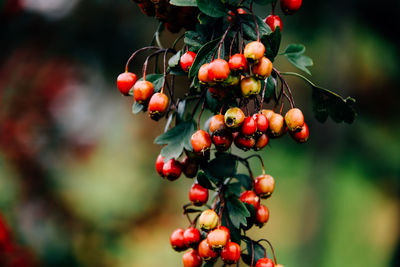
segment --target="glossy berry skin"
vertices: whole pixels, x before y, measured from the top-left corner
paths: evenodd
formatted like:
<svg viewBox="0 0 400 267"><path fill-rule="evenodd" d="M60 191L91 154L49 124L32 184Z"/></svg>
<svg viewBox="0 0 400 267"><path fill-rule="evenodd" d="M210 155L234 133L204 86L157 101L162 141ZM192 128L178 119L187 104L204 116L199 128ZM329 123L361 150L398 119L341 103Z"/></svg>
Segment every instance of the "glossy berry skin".
<svg viewBox="0 0 400 267"><path fill-rule="evenodd" d="M200 257L206 261L214 261L217 259L218 255L218 253L212 250L208 243L207 244L207 239L205 239L201 241L198 247L198 250Z"/></svg>
<svg viewBox="0 0 400 267"><path fill-rule="evenodd" d="M184 267L201 267L202 263L202 260L199 254L196 250L192 250L185 253L182 258Z"/></svg>
<svg viewBox="0 0 400 267"><path fill-rule="evenodd" d="M277 137L282 136L285 132L285 121L282 115L275 113L274 113L269 120L269 129L272 135L272 136Z"/></svg>
<svg viewBox="0 0 400 267"><path fill-rule="evenodd" d="M308 140L309 136L309 131L308 127L306 123L304 123L303 127L298 132L294 132L290 133L292 137L296 142L300 143L304 143Z"/></svg>
<svg viewBox="0 0 400 267"><path fill-rule="evenodd" d="M182 167L182 170L186 177L190 178L194 178L197 174L199 167L198 162L195 160L188 157L185 157L181 163Z"/></svg>
<svg viewBox="0 0 400 267"><path fill-rule="evenodd" d="M256 79L253 77L248 77L243 79L242 79L240 84L242 95L247 98L251 96L258 95L260 92L261 88L261 84L260 80Z"/></svg>
<svg viewBox="0 0 400 267"><path fill-rule="evenodd" d="M196 183L194 184L193 184L189 192L189 200L196 206L201 206L207 203L209 195L208 189L203 187L200 185Z"/></svg>
<svg viewBox="0 0 400 267"><path fill-rule="evenodd" d="M268 121L267 117L263 114L262 113L258 113L253 115L253 119L256 121L257 127L257 133L265 133L267 131L268 127Z"/></svg>
<svg viewBox="0 0 400 267"><path fill-rule="evenodd" d="M180 60L180 64L182 68L183 71L188 72L194 61L196 56L196 53L192 52L193 51L188 51L181 56Z"/></svg>
<svg viewBox="0 0 400 267"><path fill-rule="evenodd" d="M193 149L194 152L199 153L203 153L209 150L211 146L212 143L210 135L205 131L203 130L198 130L193 134L191 138L191 142Z"/></svg>
<svg viewBox="0 0 400 267"><path fill-rule="evenodd" d="M257 177L256 177L255 181L254 190L256 194L262 198L269 198L274 191L275 187L275 181L273 177L269 175L264 174Z"/></svg>
<svg viewBox="0 0 400 267"><path fill-rule="evenodd" d="M280 3L282 11L286 14L291 15L295 13L300 9L302 2L302 0L280 0Z"/></svg>
<svg viewBox="0 0 400 267"><path fill-rule="evenodd" d="M164 163L163 169L163 173L164 177L170 181L173 181L179 178L182 172L182 167L179 161L178 161L174 159L170 159L170 160Z"/></svg>
<svg viewBox="0 0 400 267"><path fill-rule="evenodd" d="M163 171L164 161L164 157L161 156L161 154L159 155L158 156L156 160L155 167L158 174L162 177L164 177Z"/></svg>
<svg viewBox="0 0 400 267"><path fill-rule="evenodd" d="M255 138L252 136L245 136L241 134L238 134L234 139L234 143L236 146L237 147L245 151L247 151L253 148L256 143Z"/></svg>
<svg viewBox="0 0 400 267"><path fill-rule="evenodd" d="M218 115L214 115L210 121L209 125L209 129L211 133L213 133L217 131L221 131L227 128L224 121L224 115L220 114L216 114Z"/></svg>
<svg viewBox="0 0 400 267"><path fill-rule="evenodd" d="M202 65L199 70L198 72L198 76L200 83L205 84L207 84L211 82L211 80L209 78L208 73L210 65L211 64L207 63L203 65Z"/></svg>
<svg viewBox="0 0 400 267"><path fill-rule="evenodd" d="M228 62L222 59L214 59L210 64L208 70L208 79L214 82L220 82L224 81L228 78L230 71Z"/></svg>
<svg viewBox="0 0 400 267"><path fill-rule="evenodd" d="M173 249L179 252L187 249L187 247L184 241L184 230L182 229L177 229L171 234L170 239L170 243Z"/></svg>
<svg viewBox="0 0 400 267"><path fill-rule="evenodd" d="M255 41L248 43L245 47L244 51L244 55L248 62L252 63L257 62L264 56L265 52L265 47L261 42L257 41Z"/></svg>
<svg viewBox="0 0 400 267"><path fill-rule="evenodd" d="M272 62L267 58L266 57L262 57L258 62L257 64L253 65L252 70L253 74L259 79L264 79L270 76L272 72L273 66Z"/></svg>
<svg viewBox="0 0 400 267"><path fill-rule="evenodd" d="M256 194L254 191L248 190L249 191L244 191L241 195L239 199L244 203L246 203L250 205L254 205L252 206L257 210L260 204L260 199Z"/></svg>
<svg viewBox="0 0 400 267"><path fill-rule="evenodd" d="M253 148L256 151L258 151L262 149L267 146L269 142L269 138L267 134L264 133L257 137L256 142Z"/></svg>
<svg viewBox="0 0 400 267"><path fill-rule="evenodd" d="M245 72L248 70L248 65L245 56L242 54L236 54L232 56L231 56L228 63L229 63L229 67L232 72L236 73Z"/></svg>
<svg viewBox="0 0 400 267"><path fill-rule="evenodd" d="M154 87L152 83L148 81L140 81L136 82L133 88L133 92L135 101L139 103L139 104L143 104L147 102L153 94L154 92Z"/></svg>
<svg viewBox="0 0 400 267"><path fill-rule="evenodd" d="M278 15L268 15L270 16L266 17L265 22L271 29L273 31L275 31L276 27L279 27L281 32L283 28L283 26L282 21Z"/></svg>
<svg viewBox="0 0 400 267"><path fill-rule="evenodd" d="M193 227L189 227L191 228L186 229L183 234L184 239L184 243L186 247L198 248L197 247L197 245L200 243L201 239L201 235L199 230Z"/></svg>
<svg viewBox="0 0 400 267"><path fill-rule="evenodd" d="M202 212L198 220L198 222L201 228L202 229L206 231L212 230L213 229L217 227L218 222L219 218L215 211L210 209Z"/></svg>
<svg viewBox="0 0 400 267"><path fill-rule="evenodd" d="M148 110L150 118L156 121L157 121L162 117L164 116L168 109L169 105L169 100L166 94L162 93L156 93L151 96L148 107Z"/></svg>
<svg viewBox="0 0 400 267"><path fill-rule="evenodd" d="M268 222L269 218L269 211L267 207L263 205L260 205L256 211L256 224L261 228L264 224Z"/></svg>
<svg viewBox="0 0 400 267"><path fill-rule="evenodd" d="M274 267L275 265L273 261L271 259L267 258L261 258L263 259L259 259L256 264L255 267Z"/></svg>
<svg viewBox="0 0 400 267"><path fill-rule="evenodd" d="M228 235L225 230L221 229L216 229L212 231L207 235L207 242L212 249L215 250L225 247L228 242L229 242Z"/></svg>
<svg viewBox="0 0 400 267"><path fill-rule="evenodd" d="M287 126L289 131L294 132L301 130L304 124L304 116L301 110L297 108L291 108L285 115L285 122Z"/></svg>
<svg viewBox="0 0 400 267"><path fill-rule="evenodd" d="M228 150L231 146L233 142L233 137L232 133L228 130L223 130L219 131L216 131L212 136L212 141L218 151L222 152Z"/></svg>
<svg viewBox="0 0 400 267"><path fill-rule="evenodd" d="M228 237L227 236L229 242L230 240L230 233L229 229L225 226L219 226L218 229L225 231Z"/></svg>
<svg viewBox="0 0 400 267"><path fill-rule="evenodd" d="M257 124L253 117L246 117L242 125L241 132L242 134L246 136L250 136L255 134L257 130Z"/></svg>
<svg viewBox="0 0 400 267"><path fill-rule="evenodd" d="M129 72L123 72L125 73L121 73L117 78L117 88L119 89L120 93L126 96L128 96L131 88L133 87L137 80L137 78L136 74Z"/></svg>
<svg viewBox="0 0 400 267"><path fill-rule="evenodd" d="M227 110L224 116L225 124L227 127L232 128L237 128L241 126L242 125L245 118L245 116L243 112L240 108L235 107Z"/></svg>
<svg viewBox="0 0 400 267"><path fill-rule="evenodd" d="M237 243L233 242L229 242L223 249L221 252L221 257L225 264L234 264L238 262L240 258L241 254L241 249L239 245Z"/></svg>

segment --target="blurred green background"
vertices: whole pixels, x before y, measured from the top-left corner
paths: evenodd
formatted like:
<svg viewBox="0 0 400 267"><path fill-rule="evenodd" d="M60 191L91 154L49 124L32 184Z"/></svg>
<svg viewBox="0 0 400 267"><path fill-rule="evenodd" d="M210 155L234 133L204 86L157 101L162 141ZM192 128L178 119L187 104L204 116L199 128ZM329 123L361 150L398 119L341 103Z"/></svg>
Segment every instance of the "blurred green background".
<svg viewBox="0 0 400 267"><path fill-rule="evenodd" d="M173 183L160 179L154 171L154 162L160 148L152 141L162 131L163 125L150 121L145 114L135 116L131 114L131 99L120 96L115 85L116 76L123 71L125 62L133 51L148 44L159 23L142 14L136 4L126 0L0 0L0 211L12 229L17 242L32 253L38 266L142 266L181 266L181 255L172 251L169 244L169 235L176 227L186 227L186 221L181 214L181 204L188 202L187 193L193 181L183 178ZM398 109L400 72L398 35L400 2L388 0L383 5L375 1L349 0L324 1L304 0L301 10L294 16L282 16L284 27L282 50L288 43L303 43L314 62L312 81L357 99L359 116L353 125L316 122L311 111L311 89L300 80L289 78L298 104L304 110L311 132L309 143L297 145L288 137L273 141L262 153L268 171L277 181L276 194L266 203L272 215L265 228L252 230L251 236L268 238L275 246L279 262L287 267L400 266L400 119ZM284 58L275 62L280 70L294 70ZM170 44L178 35L162 33L163 43ZM270 13L270 7L258 7L257 12L261 17ZM253 164L256 174L261 170L255 160ZM140 73L141 61L133 70Z"/></svg>

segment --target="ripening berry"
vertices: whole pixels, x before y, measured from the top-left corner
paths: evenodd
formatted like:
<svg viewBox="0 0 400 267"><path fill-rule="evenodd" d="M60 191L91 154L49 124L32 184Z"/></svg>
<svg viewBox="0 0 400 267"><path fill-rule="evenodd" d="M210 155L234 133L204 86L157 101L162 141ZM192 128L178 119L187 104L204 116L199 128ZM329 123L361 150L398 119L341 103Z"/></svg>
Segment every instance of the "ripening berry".
<svg viewBox="0 0 400 267"><path fill-rule="evenodd" d="M265 174L258 176L255 180L254 191L255 189L256 194L262 198L266 198L270 197L273 192L275 188L275 182L274 178L270 175L266 175Z"/></svg>
<svg viewBox="0 0 400 267"><path fill-rule="evenodd" d="M309 131L308 127L306 123L304 123L303 127L297 132L292 132L291 135L294 140L299 143L304 143L308 140L309 136Z"/></svg>
<svg viewBox="0 0 400 267"><path fill-rule="evenodd" d="M252 70L253 74L259 79L264 79L270 76L272 72L273 66L272 62L267 58L266 57L262 57L257 64L253 65Z"/></svg>
<svg viewBox="0 0 400 267"><path fill-rule="evenodd" d="M249 77L242 79L240 84L242 95L247 98L248 97L252 96L257 95L260 93L261 89L261 82L253 77Z"/></svg>
<svg viewBox="0 0 400 267"><path fill-rule="evenodd" d="M225 230L221 229L216 229L207 234L207 242L211 247L214 251L215 250L225 247L229 240L228 237L228 235Z"/></svg>
<svg viewBox="0 0 400 267"><path fill-rule="evenodd" d="M135 101L139 103L139 104L143 104L150 100L150 97L153 95L154 91L154 86L151 82L147 81L137 81L133 87L133 92Z"/></svg>
<svg viewBox="0 0 400 267"><path fill-rule="evenodd" d="M230 71L228 62L222 59L214 59L210 64L208 70L208 79L214 82L220 82L224 81L228 78Z"/></svg>
<svg viewBox="0 0 400 267"><path fill-rule="evenodd" d="M120 93L126 96L128 96L131 88L133 87L137 80L137 78L136 74L129 72L123 72L125 73L121 73L117 78L117 88L119 89Z"/></svg>
<svg viewBox="0 0 400 267"><path fill-rule="evenodd" d="M193 184L189 192L189 200L196 206L201 206L207 203L209 195L208 189L203 187L199 184L195 183L196 184Z"/></svg>
<svg viewBox="0 0 400 267"><path fill-rule="evenodd" d="M188 72L194 61L196 56L196 53L192 52L193 51L188 51L181 56L180 60L180 64L182 68L183 71Z"/></svg>
<svg viewBox="0 0 400 267"><path fill-rule="evenodd" d="M232 72L237 73L243 72L247 72L248 68L248 65L245 56L242 54L236 54L232 56L231 56L228 63L229 63L229 67Z"/></svg>
<svg viewBox="0 0 400 267"><path fill-rule="evenodd" d="M288 111L287 112L285 116L285 122L287 126L289 131L294 132L298 131L303 127L304 123L304 116L301 110L297 108L293 108Z"/></svg>
<svg viewBox="0 0 400 267"><path fill-rule="evenodd" d="M276 27L279 27L281 32L283 27L282 21L278 15L268 15L270 16L266 17L265 22L271 29L273 31L275 31Z"/></svg>
<svg viewBox="0 0 400 267"><path fill-rule="evenodd" d="M190 158L186 156L182 161L181 164L183 173L184 173L187 178L194 178L197 174L199 167L199 166L198 162L194 159Z"/></svg>
<svg viewBox="0 0 400 267"><path fill-rule="evenodd" d="M206 261L214 261L217 259L218 255L218 253L212 250L208 243L207 244L207 239L205 239L201 241L198 247L198 251L201 258Z"/></svg>
<svg viewBox="0 0 400 267"><path fill-rule="evenodd" d="M264 133L262 134L261 135L257 137L256 142L253 148L256 151L258 151L262 149L268 145L269 139L268 135Z"/></svg>
<svg viewBox="0 0 400 267"><path fill-rule="evenodd" d="M194 152L199 153L203 153L209 150L211 146L212 143L210 135L205 131L203 130L198 130L193 134L191 138L191 142L193 149Z"/></svg>
<svg viewBox="0 0 400 267"><path fill-rule="evenodd" d="M269 121L272 116L275 112L272 110L267 109L263 109L262 108L261 113L266 116L267 120Z"/></svg>
<svg viewBox="0 0 400 267"><path fill-rule="evenodd" d="M261 228L264 224L268 222L269 218L269 211L267 207L263 205L261 205L257 208L256 213L256 224Z"/></svg>
<svg viewBox="0 0 400 267"><path fill-rule="evenodd" d="M245 47L244 51L244 55L248 62L252 63L257 62L264 56L265 52L265 47L261 42L257 41L255 41L248 43Z"/></svg>
<svg viewBox="0 0 400 267"><path fill-rule="evenodd" d="M234 264L238 262L240 258L241 254L241 249L239 245L237 243L233 242L229 242L223 249L221 252L221 257L225 264Z"/></svg>
<svg viewBox="0 0 400 267"><path fill-rule="evenodd" d="M260 133L265 133L267 131L268 127L268 121L267 117L263 114L262 113L258 113L253 115L253 120L254 118L257 124L257 132Z"/></svg>
<svg viewBox="0 0 400 267"><path fill-rule="evenodd" d="M253 148L256 143L256 141L254 137L252 136L245 136L241 134L238 134L234 139L234 143L236 146L237 147L245 151L247 151Z"/></svg>
<svg viewBox="0 0 400 267"><path fill-rule="evenodd" d="M286 129L285 122L283 116L277 113L274 113L269 120L269 129L272 135L272 136L277 137L282 136L285 132L285 127Z"/></svg>
<svg viewBox="0 0 400 267"><path fill-rule="evenodd" d="M164 161L164 157L161 156L161 154L159 154L156 160L155 167L158 174L162 177L164 177L163 171Z"/></svg>
<svg viewBox="0 0 400 267"><path fill-rule="evenodd" d="M258 260L255 266L256 267L274 267L275 265L273 261L271 259L267 258L262 258Z"/></svg>
<svg viewBox="0 0 400 267"><path fill-rule="evenodd" d="M211 82L211 80L209 78L208 73L210 65L211 64L207 63L203 65L202 65L199 70L198 73L198 78L201 84L207 84Z"/></svg>
<svg viewBox="0 0 400 267"><path fill-rule="evenodd" d="M240 197L240 201L241 201L250 205L254 205L252 206L256 209L259 207L260 203L260 199L256 194L254 191L248 190L243 192Z"/></svg>
<svg viewBox="0 0 400 267"><path fill-rule="evenodd" d="M163 170L163 174L169 181L173 181L179 178L182 172L182 167L179 161L178 161L174 159L170 159L170 160L164 163Z"/></svg>
<svg viewBox="0 0 400 267"><path fill-rule="evenodd" d="M198 220L198 222L200 226L200 228L206 231L212 230L213 229L217 227L218 222L219 218L215 211L210 209L202 212Z"/></svg>
<svg viewBox="0 0 400 267"><path fill-rule="evenodd" d="M198 248L197 247L197 245L200 243L201 239L201 235L199 230L193 227L190 227L184 231L183 235L184 239L184 243L186 247Z"/></svg>
<svg viewBox="0 0 400 267"><path fill-rule="evenodd" d="M213 133L217 131L221 131L227 128L224 121L224 115L220 114L217 114L212 117L209 124L209 129L211 133Z"/></svg>
<svg viewBox="0 0 400 267"><path fill-rule="evenodd" d="M185 253L182 258L184 267L200 267L202 264L202 260L199 254L196 250L192 250Z"/></svg>
<svg viewBox="0 0 400 267"><path fill-rule="evenodd" d="M227 110L224 116L225 124L230 128L237 128L241 126L245 118L245 116L243 112L240 108L235 107Z"/></svg>
<svg viewBox="0 0 400 267"><path fill-rule="evenodd" d="M170 239L170 243L173 249L179 252L187 249L187 246L185 245L184 238L184 230L182 229L177 229L171 234Z"/></svg>
<svg viewBox="0 0 400 267"><path fill-rule="evenodd" d="M233 137L232 133L228 130L224 129L226 130L221 130L214 132L214 134L212 136L212 141L218 151L222 152L228 150L231 146L233 142Z"/></svg>
<svg viewBox="0 0 400 267"><path fill-rule="evenodd" d="M250 136L255 134L257 130L257 124L254 118L252 117L246 117L242 125L241 129L241 133L245 136Z"/></svg>
<svg viewBox="0 0 400 267"><path fill-rule="evenodd" d="M164 116L168 109L169 105L169 100L166 94L162 93L156 93L151 96L148 107L148 110L150 118L156 121L157 121L162 117Z"/></svg>
<svg viewBox="0 0 400 267"><path fill-rule="evenodd" d="M302 0L280 0L280 2L281 8L284 13L288 15L291 15L295 13L300 9L302 2Z"/></svg>

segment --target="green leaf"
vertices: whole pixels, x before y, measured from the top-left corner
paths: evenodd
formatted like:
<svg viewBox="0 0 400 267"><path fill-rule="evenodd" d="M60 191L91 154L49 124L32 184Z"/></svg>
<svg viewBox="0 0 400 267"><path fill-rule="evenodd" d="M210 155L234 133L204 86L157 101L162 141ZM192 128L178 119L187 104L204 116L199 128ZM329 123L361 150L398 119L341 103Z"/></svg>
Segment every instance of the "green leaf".
<svg viewBox="0 0 400 267"><path fill-rule="evenodd" d="M232 242L234 242L240 245L241 243L241 233L240 228L235 228L235 227L229 218L229 213L227 209L224 209L223 211L223 215L221 219L221 224L224 226L228 227L230 234L230 235Z"/></svg>
<svg viewBox="0 0 400 267"><path fill-rule="evenodd" d="M281 32L278 26L274 31L268 34L263 34L260 39L261 41L264 45L266 49L265 56L268 58L273 62L279 51L281 40Z"/></svg>
<svg viewBox="0 0 400 267"><path fill-rule="evenodd" d="M162 86L164 81L164 77L163 74L150 74L146 75L146 80L152 83L154 87L154 92L158 92L161 91ZM143 76L141 79L138 80L142 81L143 80Z"/></svg>
<svg viewBox="0 0 400 267"><path fill-rule="evenodd" d="M246 218L250 216L250 214L246 207L238 198L234 197L230 197L226 202L229 214L229 217L231 221L236 228L240 228L240 225L247 226L247 222Z"/></svg>
<svg viewBox="0 0 400 267"><path fill-rule="evenodd" d="M195 131L195 123L192 121L187 121L178 124L178 125L159 136L154 140L155 144L166 145L161 151L161 156L165 157L165 161L173 158L177 159L182 153L184 149L191 151L192 147L190 141L191 136Z"/></svg>
<svg viewBox="0 0 400 267"><path fill-rule="evenodd" d="M197 5L197 1L195 0L171 0L170 3L171 5L180 6L192 6L196 7Z"/></svg>
<svg viewBox="0 0 400 267"><path fill-rule="evenodd" d="M197 0L197 5L201 12L211 17L215 17L216 18L225 16L227 14L224 4L219 0Z"/></svg>
<svg viewBox="0 0 400 267"><path fill-rule="evenodd" d="M205 42L202 35L195 31L187 31L185 34L184 43L189 46L190 50L196 52L200 49Z"/></svg>
<svg viewBox="0 0 400 267"><path fill-rule="evenodd" d="M304 54L306 50L305 46L301 44L291 44L289 45L288 45L283 54L294 66L310 75L311 75L311 72L306 68L312 66L313 66L313 60L309 57L304 55Z"/></svg>
<svg viewBox="0 0 400 267"><path fill-rule="evenodd" d="M183 122L185 118L185 111L186 103L186 99L185 99L181 101L180 101L178 105L177 112L177 118L179 124L182 120Z"/></svg>
<svg viewBox="0 0 400 267"><path fill-rule="evenodd" d="M132 112L133 114L137 114L142 111L144 111L145 106L140 104L136 102L134 104L133 102L132 108Z"/></svg>
<svg viewBox="0 0 400 267"><path fill-rule="evenodd" d="M205 172L214 177L218 179L221 179L229 177L233 177L236 172L237 164L237 160L232 155L225 153L215 154L218 155L218 156L209 162L204 168Z"/></svg>
<svg viewBox="0 0 400 267"><path fill-rule="evenodd" d="M266 88L264 98L264 102L269 102L269 100L274 94L277 84L277 82L275 78L271 75L266 79L267 85L266 83Z"/></svg>
<svg viewBox="0 0 400 267"><path fill-rule="evenodd" d="M210 111L214 112L218 111L218 100L216 98L212 97L210 92L208 91L210 90L207 90L206 95L206 103L207 107Z"/></svg>
<svg viewBox="0 0 400 267"><path fill-rule="evenodd" d="M277 1L278 0L254 0L254 2L260 5L265 5L270 4Z"/></svg>
<svg viewBox="0 0 400 267"><path fill-rule="evenodd" d="M192 66L191 67L189 73L189 77L193 77L197 76L197 74L200 68L203 64L211 62L212 56L220 41L220 39L216 39L214 40L209 42L202 46L201 48L198 52Z"/></svg>
<svg viewBox="0 0 400 267"><path fill-rule="evenodd" d="M242 185L246 190L251 190L252 186L252 181L249 175L241 174L236 174L235 177Z"/></svg>
<svg viewBox="0 0 400 267"><path fill-rule="evenodd" d="M242 240L246 243L246 246L247 254L242 254L242 259L247 265L251 265L253 252L254 254L254 263L256 263L259 259L264 258L265 254L265 250L263 246L256 242L247 238L243 238Z"/></svg>
<svg viewBox="0 0 400 267"><path fill-rule="evenodd" d="M197 176L197 180L200 185L205 188L212 190L214 190L214 188L210 181L204 172L199 172Z"/></svg>
<svg viewBox="0 0 400 267"><path fill-rule="evenodd" d="M235 183L230 183L228 186L228 188L225 193L225 197L228 198L231 196L241 197L240 196L241 192L241 188L242 186L240 182L233 182Z"/></svg>
<svg viewBox="0 0 400 267"><path fill-rule="evenodd" d="M245 39L254 41L257 40L257 36L256 27L253 16L249 14L243 14L239 15L242 22L243 32L245 36ZM269 26L258 16L256 16L256 19L259 30L260 38L261 40L262 36L266 36L272 33L272 32Z"/></svg>
<svg viewBox="0 0 400 267"><path fill-rule="evenodd" d="M170 58L168 62L168 66L171 68L177 67L179 65L181 56L182 55L182 51L178 51L175 55Z"/></svg>

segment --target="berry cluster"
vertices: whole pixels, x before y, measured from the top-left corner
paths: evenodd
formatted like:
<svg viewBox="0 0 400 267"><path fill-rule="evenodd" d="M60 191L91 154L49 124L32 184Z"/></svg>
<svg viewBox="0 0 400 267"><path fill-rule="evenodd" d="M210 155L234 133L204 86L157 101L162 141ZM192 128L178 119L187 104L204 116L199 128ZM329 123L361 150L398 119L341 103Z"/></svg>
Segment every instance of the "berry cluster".
<svg viewBox="0 0 400 267"><path fill-rule="evenodd" d="M164 48L156 38L158 46L145 47L133 53L126 64L125 71L117 77L117 86L122 94L134 97L133 113L147 111L150 118L157 121L166 116L165 132L154 140L156 144L164 145L155 165L158 175L172 182L184 174L189 178L196 178L189 192L189 203L183 206L184 213L189 221L188 229L176 229L170 236L170 244L177 252L188 250L183 256L183 266L188 267L199 267L206 261L206 266L213 266L219 256L225 265L238 264L240 259L249 266L264 267L278 267L274 249L267 239L254 241L245 232L255 225L261 227L269 220L269 210L259 200L269 198L275 189L274 177L265 174L263 159L257 154L244 158L231 153L232 144L244 151L259 151L267 146L270 139L281 137L288 132L296 142L303 143L308 140L309 130L301 110L296 107L291 89L283 76L290 75L300 77L313 86L313 100L322 101L314 105L320 113L319 117L325 120L329 114L338 121L351 121L355 115L348 102L327 90L316 86L301 74L290 72L281 72L272 64L279 53L282 25L280 17L274 13L277 1L266 1L272 5L272 13L263 20L253 13L253 0L244 0L234 5L229 1L176 1L172 3L195 5L199 14L195 30L188 31L176 39L171 48ZM309 73L307 67L312 65L312 60L304 55L305 48L301 45L289 45L283 54L296 66ZM128 71L129 64L138 53L145 51L152 51L143 64L143 77L139 80L135 74ZM280 0L280 6L284 14L293 14L301 7L302 0ZM191 84L185 93L175 91L175 76L186 76ZM255 178L248 159L256 157L261 161L262 174ZM210 111L204 127L200 127L200 120L205 110ZM147 75L148 63L155 57L153 74ZM239 162L247 168L248 174L237 173ZM163 55L163 73L159 72L159 55ZM336 103L341 109L337 111L325 102L329 97L329 104ZM267 242L273 254L268 255L262 242ZM141 1L142 5L149 2L161 4L169 1ZM181 39L184 43L182 50L175 49ZM291 106L283 114L285 102ZM268 110L263 106L270 103L274 104ZM209 205L210 191L214 193ZM174 55L168 59L170 53Z"/></svg>

